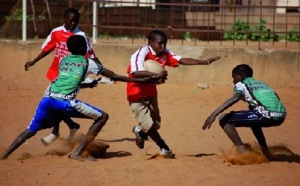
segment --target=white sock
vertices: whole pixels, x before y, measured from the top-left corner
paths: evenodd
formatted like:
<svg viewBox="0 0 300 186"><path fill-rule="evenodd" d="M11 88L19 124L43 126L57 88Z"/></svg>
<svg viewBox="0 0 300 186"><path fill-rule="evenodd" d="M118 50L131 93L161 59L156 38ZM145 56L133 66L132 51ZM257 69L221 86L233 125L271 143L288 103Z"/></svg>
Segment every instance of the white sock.
<svg viewBox="0 0 300 186"><path fill-rule="evenodd" d="M50 144L56 140L59 136L57 136L51 133L52 134L50 134L47 136L41 139L44 145L46 146Z"/></svg>

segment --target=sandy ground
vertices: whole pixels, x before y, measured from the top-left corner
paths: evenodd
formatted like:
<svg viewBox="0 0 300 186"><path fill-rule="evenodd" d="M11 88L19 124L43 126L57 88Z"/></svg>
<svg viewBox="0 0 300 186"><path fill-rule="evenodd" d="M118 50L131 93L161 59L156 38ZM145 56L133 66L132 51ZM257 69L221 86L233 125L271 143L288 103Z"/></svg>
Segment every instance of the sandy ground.
<svg viewBox="0 0 300 186"><path fill-rule="evenodd" d="M74 147L67 143L68 130L66 125L62 122L60 138L47 148L41 144L40 138L48 134L50 130L43 130L25 143L6 160L0 161L0 186L37 185L49 186L56 185L64 186L75 185L108 185L112 186L125 185L240 185L300 185L300 164L299 122L297 118L299 114L300 88L280 87L272 87L277 90L288 111L288 117L282 126L263 130L277 160L268 163L262 158L258 164L253 160L248 161L248 165L232 165L224 155L231 155L233 145L215 121L211 129L203 131L201 127L208 114L232 94L232 87L211 87L205 90L197 88L196 84L186 84L166 83L159 86L159 100L162 118L162 126L160 133L176 155L176 159L166 159L154 156L160 151L151 140L145 142L145 149L141 150L135 146L134 135L131 130L136 122L127 103L125 93L126 83L118 82L117 84L107 85L101 84L97 88L82 90L78 98L105 110L110 116L108 123L94 141L98 143L104 143L110 146L105 155L94 162L71 160L68 156ZM43 66L35 67L28 72L23 71L21 62L17 67L12 63L1 64L0 78L1 88L0 96L1 100L0 111L0 152L4 151L21 131L25 129L30 121L48 83L44 75L46 70ZM249 129L238 129L243 141L255 146L255 139ZM87 120L74 119L82 125L77 137L86 133L92 122ZM247 109L247 104L239 103L229 110Z"/></svg>

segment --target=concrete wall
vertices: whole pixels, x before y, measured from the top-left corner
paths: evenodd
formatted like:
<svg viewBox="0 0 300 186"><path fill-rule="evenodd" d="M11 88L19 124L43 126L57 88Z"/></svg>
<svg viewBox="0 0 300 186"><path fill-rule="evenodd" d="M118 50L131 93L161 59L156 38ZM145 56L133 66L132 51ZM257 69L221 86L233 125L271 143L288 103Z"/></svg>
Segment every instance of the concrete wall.
<svg viewBox="0 0 300 186"><path fill-rule="evenodd" d="M173 68L167 67L169 74L168 82L179 83L187 83L191 84L206 83L211 87L218 86L232 86L231 70L238 64L243 63L249 64L254 69L254 77L262 80L272 86L300 87L300 50L287 50L271 49L261 50L245 48L231 48L211 47L207 48L203 47L169 45L168 47L175 53L184 57L189 57L201 59L206 59L215 56L221 56L220 60L208 66L182 66L178 68ZM32 59L40 52L40 48L42 41L38 42L26 43L27 44L16 42L0 41L0 52L1 56L0 69L0 77L11 77L15 79L22 78L28 78L29 75L24 73L29 73L31 77L35 77L38 79L46 79L45 76L47 69L50 65L52 60L53 54L50 55L38 62L34 67L30 68L30 72L25 72L23 66L25 62ZM100 59L105 66L119 74L126 75L126 71L130 56L140 45L124 44L115 44L106 43L102 44L95 44L94 48Z"/></svg>

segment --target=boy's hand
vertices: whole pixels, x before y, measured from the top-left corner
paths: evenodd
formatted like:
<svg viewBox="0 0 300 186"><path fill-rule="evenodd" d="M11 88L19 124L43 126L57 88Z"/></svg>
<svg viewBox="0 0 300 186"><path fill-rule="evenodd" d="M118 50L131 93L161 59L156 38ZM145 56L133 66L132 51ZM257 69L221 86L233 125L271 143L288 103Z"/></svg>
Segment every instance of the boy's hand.
<svg viewBox="0 0 300 186"><path fill-rule="evenodd" d="M98 81L96 80L94 80L90 83L89 88L92 88L97 87Z"/></svg>
<svg viewBox="0 0 300 186"><path fill-rule="evenodd" d="M157 80L156 84L162 84L166 82L164 81L166 81L168 76L168 72L166 71L165 71L158 77L160 77L158 81Z"/></svg>
<svg viewBox="0 0 300 186"><path fill-rule="evenodd" d="M141 81L147 83L158 83L156 82L160 81L161 77L159 76L150 76L152 77L147 77L141 78Z"/></svg>
<svg viewBox="0 0 300 186"><path fill-rule="evenodd" d="M27 62L26 62L24 66L26 72L27 71L30 69L28 67L32 66L37 62L29 61Z"/></svg>
<svg viewBox="0 0 300 186"><path fill-rule="evenodd" d="M215 61L220 59L220 56L216 57L215 57L207 59L207 65L208 65Z"/></svg>
<svg viewBox="0 0 300 186"><path fill-rule="evenodd" d="M208 129L210 128L212 124L215 120L215 117L212 115L210 115L206 120L204 123L204 124L202 128L203 130Z"/></svg>
<svg viewBox="0 0 300 186"><path fill-rule="evenodd" d="M93 82L85 83L81 83L81 88L92 88L97 87L98 81L96 80L91 81Z"/></svg>

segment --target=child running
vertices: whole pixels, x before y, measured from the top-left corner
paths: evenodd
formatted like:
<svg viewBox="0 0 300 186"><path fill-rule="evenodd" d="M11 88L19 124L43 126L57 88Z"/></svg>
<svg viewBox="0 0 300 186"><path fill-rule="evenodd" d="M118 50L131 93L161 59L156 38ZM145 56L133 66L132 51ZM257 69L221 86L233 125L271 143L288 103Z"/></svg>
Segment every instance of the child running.
<svg viewBox="0 0 300 186"><path fill-rule="evenodd" d="M76 97L79 91L80 87L89 87L93 88L96 84L94 80L90 85L81 85L81 83L88 74L92 73L98 75L103 75L110 78L115 81L132 82L153 82L158 78L129 78L125 76L118 75L91 59L83 57L87 49L86 39L82 36L78 35L68 37L67 46L71 54L61 60L59 64L59 72L58 76L48 87L45 92L45 94L38 106L35 114L29 126L22 132L2 155L0 155L0 159L5 159L14 151L28 139L35 135L40 130L59 125L62 119L66 117L70 117L92 119L93 123L75 151L70 156L70 158L80 160L95 160L95 158L89 155L85 156L83 153L88 146L95 138L109 118L108 114L102 110L91 105L76 99Z"/></svg>
<svg viewBox="0 0 300 186"><path fill-rule="evenodd" d="M270 160L272 160L272 156L268 148L262 127L272 127L281 125L284 121L286 116L286 110L283 104L274 90L272 90L269 86L262 82L253 78L253 70L248 64L239 64L232 71L232 75L234 86L233 96L215 110L206 120L203 126L203 130L209 129L217 116L240 100L246 101L249 106L249 110L243 111L231 111L230 113L222 114L219 118L219 124L237 148L242 153L249 153L249 151L241 140L236 130L236 127L250 127L262 150L263 154Z"/></svg>
<svg viewBox="0 0 300 186"><path fill-rule="evenodd" d="M160 150L161 155L167 158L174 158L174 155L171 149L162 138L158 132L161 125L161 119L158 104L156 83L148 84L144 84L133 82L131 82L127 84L127 99L136 119L138 125L133 127L133 131L136 136L136 144L140 149L144 149L144 141L148 139L148 136L156 143ZM171 52L171 51L167 49L167 36L163 31L157 30L152 30L148 36L148 44L140 48L131 56L130 63L127 70L129 77L149 77L158 75L161 79L160 83L164 82L168 75L166 71L161 74L157 74L144 70L144 62L149 59L154 60L161 64L163 66L178 67L181 65L208 65L220 58L221 57L215 57L205 60L201 60L189 58L184 58Z"/></svg>

